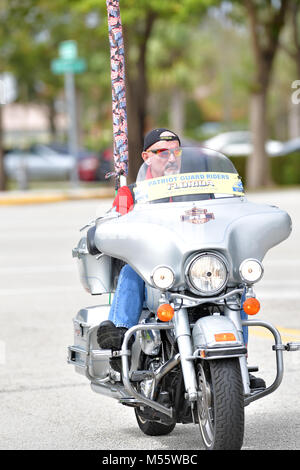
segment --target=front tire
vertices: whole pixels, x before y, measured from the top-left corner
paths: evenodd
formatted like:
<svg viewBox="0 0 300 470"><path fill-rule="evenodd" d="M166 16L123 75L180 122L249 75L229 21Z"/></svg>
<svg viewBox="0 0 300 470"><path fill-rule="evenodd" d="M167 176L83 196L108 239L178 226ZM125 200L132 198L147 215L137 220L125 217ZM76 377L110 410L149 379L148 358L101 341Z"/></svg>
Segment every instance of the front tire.
<svg viewBox="0 0 300 470"><path fill-rule="evenodd" d="M140 416L139 409L135 408L135 413L138 425L142 432L147 435L152 436L159 436L166 435L172 432L176 425L176 423L173 423L169 425L165 424L167 425L157 422L148 420Z"/></svg>
<svg viewBox="0 0 300 470"><path fill-rule="evenodd" d="M202 361L198 365L198 372L197 376L200 393L197 403L197 409L200 431L206 449L211 450L240 450L243 444L244 430L244 405L243 386L238 358L206 361Z"/></svg>

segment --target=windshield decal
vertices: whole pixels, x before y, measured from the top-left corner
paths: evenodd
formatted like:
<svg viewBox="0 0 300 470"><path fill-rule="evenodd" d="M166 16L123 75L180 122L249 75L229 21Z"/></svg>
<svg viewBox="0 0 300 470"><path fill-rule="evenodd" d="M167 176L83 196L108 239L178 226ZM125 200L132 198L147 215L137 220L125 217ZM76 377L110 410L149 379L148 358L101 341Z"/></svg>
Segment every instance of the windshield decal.
<svg viewBox="0 0 300 470"><path fill-rule="evenodd" d="M211 220L215 219L214 214L215 213L209 213L208 214L207 209L199 208L195 207L197 206L192 206L194 207L190 210L185 211L184 215L180 215L180 220L184 222L188 222L194 224L201 224L209 222Z"/></svg>
<svg viewBox="0 0 300 470"><path fill-rule="evenodd" d="M196 194L224 194L244 196L243 186L238 174L233 173L213 172L200 172L198 173L186 173L160 177L138 182L134 189L136 202L146 202L171 197Z"/></svg>

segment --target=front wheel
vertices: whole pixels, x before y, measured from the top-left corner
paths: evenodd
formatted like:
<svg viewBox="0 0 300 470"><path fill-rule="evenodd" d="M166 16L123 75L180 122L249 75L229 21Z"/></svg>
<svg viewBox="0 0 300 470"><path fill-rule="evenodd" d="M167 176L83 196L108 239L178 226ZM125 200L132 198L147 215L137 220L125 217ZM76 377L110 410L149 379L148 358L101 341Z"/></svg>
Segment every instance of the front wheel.
<svg viewBox="0 0 300 470"><path fill-rule="evenodd" d="M199 390L200 391L197 403L197 409L200 431L206 449L211 450L237 450L241 449L243 443L244 429L244 405L243 386L238 358L203 361L197 365L197 375Z"/></svg>

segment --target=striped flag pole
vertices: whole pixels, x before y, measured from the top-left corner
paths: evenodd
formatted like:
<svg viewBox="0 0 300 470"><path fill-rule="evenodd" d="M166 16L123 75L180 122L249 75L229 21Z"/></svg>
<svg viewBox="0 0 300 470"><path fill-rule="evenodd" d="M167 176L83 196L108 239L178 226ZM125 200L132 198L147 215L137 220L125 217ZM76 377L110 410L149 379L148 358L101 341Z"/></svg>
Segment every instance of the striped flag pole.
<svg viewBox="0 0 300 470"><path fill-rule="evenodd" d="M107 177L114 175L116 183L116 190L121 186L126 185L126 177L128 174L128 142L127 119L125 80L125 67L124 46L120 13L119 0L106 0L108 19L111 71L112 97L113 138L114 142L114 172L107 175Z"/></svg>

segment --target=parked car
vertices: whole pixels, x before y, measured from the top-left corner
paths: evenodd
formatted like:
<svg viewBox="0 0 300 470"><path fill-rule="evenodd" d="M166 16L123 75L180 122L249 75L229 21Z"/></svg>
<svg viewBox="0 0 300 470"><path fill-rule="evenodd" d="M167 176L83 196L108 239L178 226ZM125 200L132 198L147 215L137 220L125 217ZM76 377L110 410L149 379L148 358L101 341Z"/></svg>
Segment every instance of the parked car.
<svg viewBox="0 0 300 470"><path fill-rule="evenodd" d="M45 145L38 144L25 151L21 150L13 150L6 153L4 159L4 168L7 175L10 178L18 180L20 177L20 173L26 174L27 178L36 180L51 179L68 179L70 176L76 162L75 158L70 155L58 152Z"/></svg>
<svg viewBox="0 0 300 470"><path fill-rule="evenodd" d="M300 136L299 138L295 138L290 140L283 143L281 149L277 152L276 156L282 156L294 153L300 153Z"/></svg>
<svg viewBox="0 0 300 470"><path fill-rule="evenodd" d="M99 153L90 151L86 149L82 148L78 152L77 156L78 174L80 180L88 182L91 181L106 181L105 176L109 172L113 171L113 153L111 148L108 148L103 151ZM49 146L55 150L68 154L68 147L66 144L58 143L53 143Z"/></svg>
<svg viewBox="0 0 300 470"><path fill-rule="evenodd" d="M234 131L232 132L227 132L219 134L207 140L202 143L203 146L214 150L219 151L229 156L249 156L252 152L253 146L252 139L252 135L250 131ZM282 149L283 143L279 141L269 140L266 144L266 152L271 156L276 156L281 149Z"/></svg>
<svg viewBox="0 0 300 470"><path fill-rule="evenodd" d="M97 172L99 165L99 157L97 154L83 148L79 148L77 155L77 160L78 176L81 181L95 181L97 176ZM67 144L58 142L53 143L49 144L49 148L53 149L53 150L64 154L69 155L69 149Z"/></svg>
<svg viewBox="0 0 300 470"><path fill-rule="evenodd" d="M78 158L78 171L79 179L86 182L93 181L97 181L97 173L100 163L99 157L95 153L89 152L83 150L79 151Z"/></svg>

